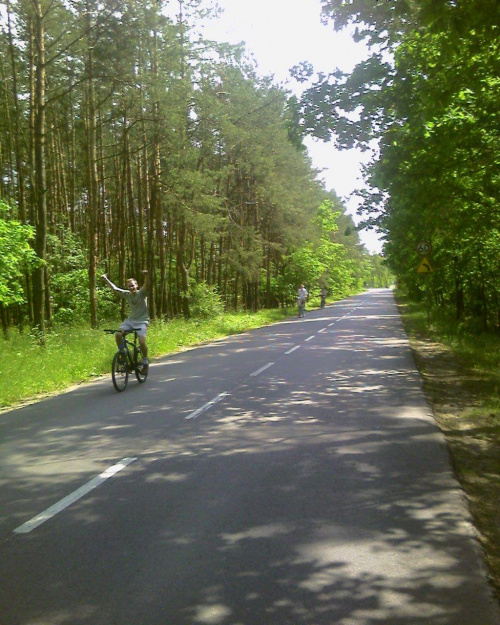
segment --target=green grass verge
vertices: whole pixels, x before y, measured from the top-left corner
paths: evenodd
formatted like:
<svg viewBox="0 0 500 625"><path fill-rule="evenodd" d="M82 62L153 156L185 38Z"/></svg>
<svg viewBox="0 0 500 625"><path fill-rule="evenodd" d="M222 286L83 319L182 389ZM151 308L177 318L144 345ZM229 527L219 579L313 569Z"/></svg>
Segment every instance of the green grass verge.
<svg viewBox="0 0 500 625"><path fill-rule="evenodd" d="M424 303L413 303L398 294L397 299L399 308L405 325L409 334L417 339L422 338L438 342L450 349L459 361L462 368L466 368L488 378L490 386L492 400L496 401L500 387L500 333L496 331L482 331L474 324L457 321L451 312L445 309L435 309L428 318Z"/></svg>
<svg viewBox="0 0 500 625"><path fill-rule="evenodd" d="M114 338L101 330L93 330L82 325L73 327L61 326L47 333L45 345L40 346L36 336L11 330L6 337L0 338L1 352L4 356L0 361L0 409L6 409L19 403L58 391L109 372L113 355L116 350ZM225 314L209 320L186 320L176 319L167 323L155 322L149 325L148 344L151 358L158 357L212 340L278 321L291 314L289 310L264 310L256 313ZM119 322L110 322L101 326L111 328L118 327Z"/></svg>

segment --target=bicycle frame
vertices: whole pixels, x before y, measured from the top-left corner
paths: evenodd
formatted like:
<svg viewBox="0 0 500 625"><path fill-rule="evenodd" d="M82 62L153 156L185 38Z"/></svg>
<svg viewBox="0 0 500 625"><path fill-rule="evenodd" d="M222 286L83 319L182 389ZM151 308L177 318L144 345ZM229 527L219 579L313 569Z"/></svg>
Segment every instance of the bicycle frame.
<svg viewBox="0 0 500 625"><path fill-rule="evenodd" d="M136 367L137 365L136 359L138 350L137 343L138 339L137 330L130 330L128 331L121 331L122 335L122 340L119 349L121 350L125 349L128 357L129 362L131 366ZM126 338L127 334L132 332L134 333L134 342L131 341ZM133 348L132 354L129 348Z"/></svg>
<svg viewBox="0 0 500 625"><path fill-rule="evenodd" d="M122 333L122 338L118 350L113 359L112 368L112 378L114 387L119 392L125 390L128 382L128 376L133 370L140 384L145 382L148 375L148 367L141 366L141 362L139 358L141 354L140 343L138 346L138 340L137 329L127 331L123 330L105 330L105 332L111 334ZM133 342L127 338L127 334L134 333L134 338Z"/></svg>

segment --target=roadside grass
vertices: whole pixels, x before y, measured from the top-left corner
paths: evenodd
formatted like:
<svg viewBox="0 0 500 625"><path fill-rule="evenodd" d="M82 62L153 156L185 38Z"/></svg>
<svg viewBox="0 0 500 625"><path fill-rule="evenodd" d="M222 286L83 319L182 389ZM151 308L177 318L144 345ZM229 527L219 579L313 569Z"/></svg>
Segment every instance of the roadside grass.
<svg viewBox="0 0 500 625"><path fill-rule="evenodd" d="M112 358L116 348L113 336L103 333L104 328L115 328L119 326L118 320L101 324L101 329L94 330L81 325L71 327L65 326L56 327L46 334L45 346L40 346L36 335L10 330L7 337L0 338L1 357L0 362L0 410L56 392L110 372ZM166 323L160 322L151 323L148 332L149 356L153 359L219 338L276 322L292 314L293 310L277 309L248 313L226 314L207 320L191 320L175 319Z"/></svg>
<svg viewBox="0 0 500 625"><path fill-rule="evenodd" d="M454 471L465 493L478 535L488 565L490 580L497 596L500 600L500 335L496 332L480 332L457 322L441 310L431 316L428 323L424 304L418 305L397 296L398 305L418 367L422 375L427 399L432 408L437 422L446 438Z"/></svg>

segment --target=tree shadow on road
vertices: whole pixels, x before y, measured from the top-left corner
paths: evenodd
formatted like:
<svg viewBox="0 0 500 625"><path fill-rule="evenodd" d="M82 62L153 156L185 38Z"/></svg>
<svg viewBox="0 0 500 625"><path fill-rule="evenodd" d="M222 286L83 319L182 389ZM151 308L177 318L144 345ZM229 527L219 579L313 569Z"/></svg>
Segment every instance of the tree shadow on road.
<svg viewBox="0 0 500 625"><path fill-rule="evenodd" d="M494 625L499 621L484 581L480 556L459 489L451 473L444 442L430 414L403 334L394 334L393 319L380 316L373 325L373 335L362 334L351 324L343 330L337 327L334 342L317 338L290 356L297 366L291 371L284 357L263 376L249 378L201 418L172 422L171 416L186 410L173 393L159 408L150 399L173 379L166 364L146 392L138 386L135 401L129 406L117 395L95 441L85 439L95 435L104 386L85 398L88 417L85 425L51 431L49 419L36 453L50 467L58 444L65 446L65 458L75 462L69 489L87 479L88 466L79 472L78 457L94 450L98 464L106 464L95 444L129 455L134 448L141 451L129 469L32 533L3 541L0 568L3 594L10 597L4 616L8 625L109 625L113 623L143 625ZM22 512L40 511L47 497L59 497L61 466L36 478L22 480L22 463L10 459L21 480L9 485ZM182 400L203 401L194 369ZM219 378L223 356L210 362L208 374ZM296 325L281 328L279 341L292 341ZM148 424L148 439L143 439L139 425ZM25 432L24 445L30 445L30 431ZM43 560L36 556L43 546Z"/></svg>

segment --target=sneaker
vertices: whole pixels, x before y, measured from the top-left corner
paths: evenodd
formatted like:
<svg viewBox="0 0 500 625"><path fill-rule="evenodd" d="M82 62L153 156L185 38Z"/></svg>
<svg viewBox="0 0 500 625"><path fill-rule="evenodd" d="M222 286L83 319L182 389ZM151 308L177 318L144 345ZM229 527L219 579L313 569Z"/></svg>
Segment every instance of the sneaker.
<svg viewBox="0 0 500 625"><path fill-rule="evenodd" d="M149 367L149 362L147 358L144 358L141 364L142 369L143 368L145 368Z"/></svg>

